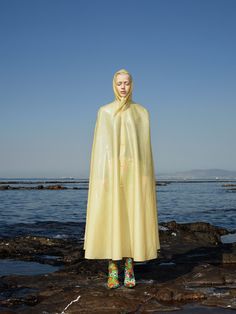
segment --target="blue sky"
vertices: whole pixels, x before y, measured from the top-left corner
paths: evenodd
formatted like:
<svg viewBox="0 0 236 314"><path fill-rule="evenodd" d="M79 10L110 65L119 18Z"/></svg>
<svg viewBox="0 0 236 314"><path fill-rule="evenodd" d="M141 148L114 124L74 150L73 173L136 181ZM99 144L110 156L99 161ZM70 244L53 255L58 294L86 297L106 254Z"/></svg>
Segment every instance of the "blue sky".
<svg viewBox="0 0 236 314"><path fill-rule="evenodd" d="M63 0L0 0L0 7L0 141L0 177L49 177L70 176L87 178L89 174L90 157L96 114L99 107L113 100L112 79L115 72L121 68L125 68L133 75L134 81L133 99L149 110L151 119L151 135L156 174L164 172L194 169L217 168L236 170L236 147L235 143L236 125L236 64L235 60L236 52L236 1L232 0L122 0L118 1L110 0Z"/></svg>

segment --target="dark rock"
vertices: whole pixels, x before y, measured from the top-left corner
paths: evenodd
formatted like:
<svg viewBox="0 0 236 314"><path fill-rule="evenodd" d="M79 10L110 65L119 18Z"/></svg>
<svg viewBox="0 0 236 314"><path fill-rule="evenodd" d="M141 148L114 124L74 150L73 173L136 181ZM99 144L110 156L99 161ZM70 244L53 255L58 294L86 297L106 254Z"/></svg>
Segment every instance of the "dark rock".
<svg viewBox="0 0 236 314"><path fill-rule="evenodd" d="M34 185L26 186L16 186L4 185L0 185L0 190L62 190L69 189L69 188L61 185L44 185L32 186ZM70 189L73 189L73 187L69 187L71 188Z"/></svg>
<svg viewBox="0 0 236 314"><path fill-rule="evenodd" d="M156 181L155 184L157 186L165 186L171 183L172 182L166 181Z"/></svg>
<svg viewBox="0 0 236 314"><path fill-rule="evenodd" d="M56 239L30 236L2 239L0 245L0 257L5 258L10 258L56 264L63 264L65 267L56 272L44 275L30 276L6 276L1 278L0 291L0 310L11 311L18 313L61 313L66 309L65 313L92 313L95 308L97 313L140 313L174 311L180 309L187 303L218 307L217 313L221 307L235 309L236 265L235 260L235 243L221 243L220 238L221 234L227 234L228 230L210 225L202 222L182 224L173 221L166 223L160 224L160 236L161 248L158 258L144 263L134 262L136 285L133 289L123 287L124 271L124 261L118 261L121 287L110 291L106 286L108 267L108 260L92 260L84 259L83 243L75 239Z"/></svg>
<svg viewBox="0 0 236 314"><path fill-rule="evenodd" d="M0 190L7 190L11 187L9 185L0 185Z"/></svg>
<svg viewBox="0 0 236 314"><path fill-rule="evenodd" d="M183 301L196 300L200 300L205 298L205 294L201 292L197 291L188 291L181 286L178 286L176 285L172 287L162 288L157 292L156 296L158 301L169 301L167 302L173 301L177 301L179 302Z"/></svg>
<svg viewBox="0 0 236 314"><path fill-rule="evenodd" d="M48 186L44 188L51 190L56 190L67 189L67 188L61 185L48 185Z"/></svg>

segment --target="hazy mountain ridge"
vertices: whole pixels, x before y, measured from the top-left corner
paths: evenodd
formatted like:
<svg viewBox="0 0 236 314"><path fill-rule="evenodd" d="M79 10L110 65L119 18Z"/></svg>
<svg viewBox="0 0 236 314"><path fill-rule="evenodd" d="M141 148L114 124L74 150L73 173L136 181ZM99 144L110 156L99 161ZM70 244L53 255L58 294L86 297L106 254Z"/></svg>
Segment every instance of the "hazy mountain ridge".
<svg viewBox="0 0 236 314"><path fill-rule="evenodd" d="M218 169L191 169L193 170L181 171L172 172L166 173L159 173L158 177L168 177L175 178L194 179L220 179L225 178L236 179L236 171L232 170Z"/></svg>

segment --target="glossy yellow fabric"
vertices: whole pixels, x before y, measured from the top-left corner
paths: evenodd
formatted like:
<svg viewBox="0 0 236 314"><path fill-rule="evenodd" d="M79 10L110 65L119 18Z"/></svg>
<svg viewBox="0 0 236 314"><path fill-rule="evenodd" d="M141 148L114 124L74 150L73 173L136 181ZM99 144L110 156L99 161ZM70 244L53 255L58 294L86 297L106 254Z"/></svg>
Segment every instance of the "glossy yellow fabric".
<svg viewBox="0 0 236 314"><path fill-rule="evenodd" d="M102 106L98 110L91 155L89 185L86 220L84 239L85 259L107 259L120 260L124 257L131 257L136 261L143 261L157 258L160 246L159 239L157 205L153 157L151 144L149 111L140 104L133 102L132 98L124 105L123 110L119 110L122 103L117 99L112 102Z"/></svg>

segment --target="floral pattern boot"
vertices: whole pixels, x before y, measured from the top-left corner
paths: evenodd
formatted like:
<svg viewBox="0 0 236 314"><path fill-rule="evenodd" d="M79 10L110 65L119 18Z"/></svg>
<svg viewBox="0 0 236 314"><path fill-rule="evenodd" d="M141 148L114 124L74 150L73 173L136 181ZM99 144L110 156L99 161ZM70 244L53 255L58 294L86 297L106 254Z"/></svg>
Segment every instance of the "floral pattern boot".
<svg viewBox="0 0 236 314"><path fill-rule="evenodd" d="M120 286L118 275L118 267L117 263L112 260L109 260L108 271L109 272L108 276L107 287L111 289L112 288L116 288Z"/></svg>
<svg viewBox="0 0 236 314"><path fill-rule="evenodd" d="M133 267L133 262L132 258L126 258L125 263L125 271L124 282L124 286L127 287L131 288L135 286L136 283L135 280L134 272Z"/></svg>

